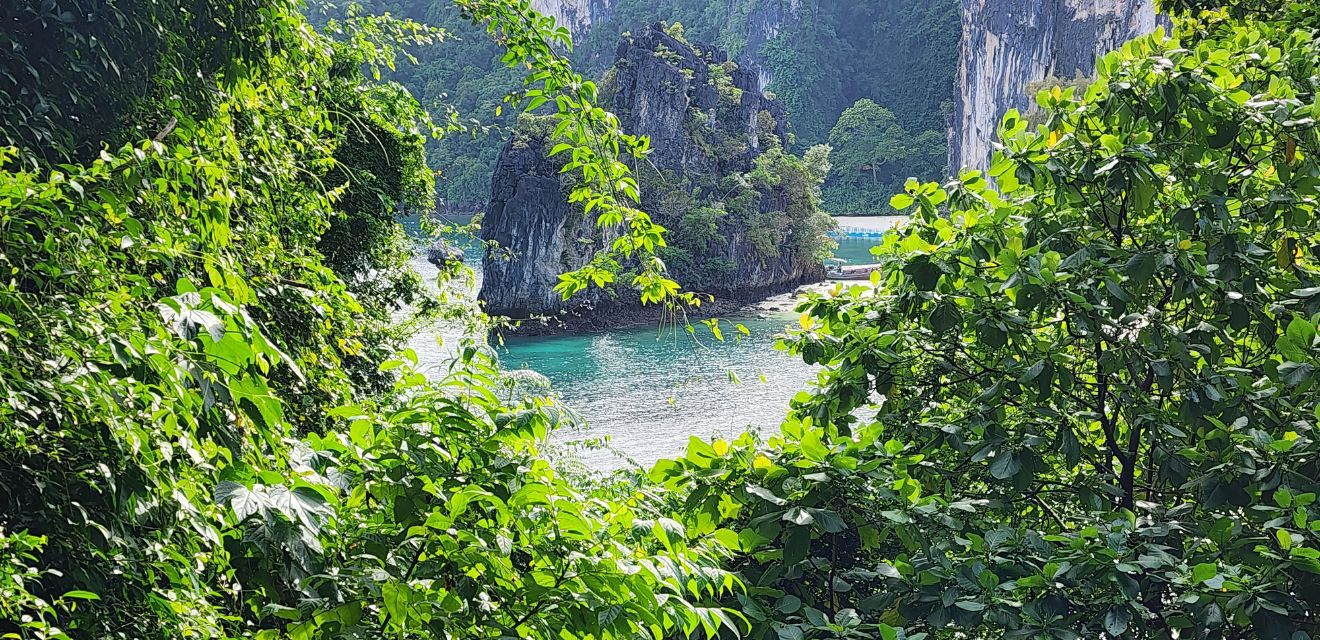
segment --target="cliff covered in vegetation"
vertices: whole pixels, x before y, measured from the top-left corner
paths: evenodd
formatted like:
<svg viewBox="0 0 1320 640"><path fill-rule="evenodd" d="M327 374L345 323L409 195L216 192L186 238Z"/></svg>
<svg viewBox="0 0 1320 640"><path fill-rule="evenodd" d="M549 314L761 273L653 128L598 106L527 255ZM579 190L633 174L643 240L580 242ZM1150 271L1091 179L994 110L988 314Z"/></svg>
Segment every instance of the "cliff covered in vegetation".
<svg viewBox="0 0 1320 640"><path fill-rule="evenodd" d="M1103 58L1085 96L1061 91L1042 96L1043 128L1007 120L994 162L998 183L916 184L894 202L913 216L876 251L881 278L803 299L783 345L820 372L791 402L778 433L691 440L682 456L606 477L583 477L547 449L551 431L578 423L552 392L522 391L481 343L464 340L451 361L422 367L411 349L372 368L382 379L361 379L350 359L374 360L374 329L398 298L360 295L364 276L398 233L373 219L424 193L430 174L418 161L428 118L405 93L360 71L394 64L393 47L426 44L441 33L391 18L308 26L295 0L118 2L82 1L0 4L0 91L0 269L0 478L0 638L213 638L217 640L742 638L1307 640L1320 637L1320 243L1320 6L1296 1L1171 0L1177 38L1142 36ZM454 0L502 43L556 108L584 199L621 221L643 270L662 232L634 208L623 160L646 155L597 105L596 90L542 43L558 36L519 0ZM770 148L753 158L748 184L790 185L794 161ZM637 277L668 291L654 270Z"/></svg>
<svg viewBox="0 0 1320 640"><path fill-rule="evenodd" d="M757 91L757 78L716 48L689 43L679 29L654 25L620 41L615 62L601 82L602 99L619 117L623 130L650 137L652 153L636 166L643 209L671 233L659 255L673 276L691 290L712 293L724 299L747 299L785 290L823 277L822 259L827 255L829 218L819 209L819 185L828 171L828 154L824 148L810 149L803 159L784 151L788 140L783 105ZM483 223L482 238L495 245L486 252L481 298L491 313L514 317L570 311L584 323L608 323L605 311L635 305L637 297L627 290L613 289L564 301L554 289L560 273L583 266L613 238L591 222L596 217L568 199L569 186L559 178L563 156L545 157L558 141L542 118L526 117L500 156L492 181L492 199Z"/></svg>
<svg viewBox="0 0 1320 640"><path fill-rule="evenodd" d="M613 64L619 37L656 22L682 23L690 40L712 43L754 76L757 89L778 98L790 118L784 124L801 147L831 141L850 127L833 132L842 114L860 100L869 100L891 113L902 134L891 139L916 140L916 144L888 147L872 158L838 165L825 188L827 209L836 213L865 213L882 209L893 191L909 174L932 180L944 171L946 116L954 102L954 74L958 52L959 0L842 0L838 2L738 0L711 3L704 0L536 0L531 5L570 30L573 40L572 60L576 66L597 77ZM452 3L415 0L366 0L363 4L372 13L387 12L441 26L455 36L443 46L415 51L421 65L401 65L394 76L425 105L439 112L452 105L454 117L448 124L467 129L429 144L429 159L442 170L438 187L441 208L451 211L476 212L486 205L495 162L515 122L494 112L508 91L520 88L520 73L503 65L500 51L481 30L470 25Z"/></svg>

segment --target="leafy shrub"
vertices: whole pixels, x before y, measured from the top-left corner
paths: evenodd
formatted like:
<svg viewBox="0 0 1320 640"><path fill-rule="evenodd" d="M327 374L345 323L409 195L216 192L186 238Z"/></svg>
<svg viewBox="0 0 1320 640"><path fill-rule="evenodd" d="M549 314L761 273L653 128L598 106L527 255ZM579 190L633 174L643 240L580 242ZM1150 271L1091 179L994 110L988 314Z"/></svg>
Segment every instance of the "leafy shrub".
<svg viewBox="0 0 1320 640"><path fill-rule="evenodd" d="M751 438L691 445L683 459L659 462L649 477L673 491L689 527L744 551L732 564L749 586L737 605L753 623L753 638L1310 638L1320 634L1320 476L1318 453L1320 280L1320 133L1316 126L1318 40L1303 20L1262 21L1219 16L1180 20L1176 37L1145 36L1104 57L1084 96L1059 90L1041 96L1048 119L1035 133L1016 112L1006 116L992 169L998 190L974 171L944 186L911 181L893 203L915 217L883 240L873 281L810 298L787 345L807 362L825 366L815 389L798 394L781 434L760 445Z"/></svg>

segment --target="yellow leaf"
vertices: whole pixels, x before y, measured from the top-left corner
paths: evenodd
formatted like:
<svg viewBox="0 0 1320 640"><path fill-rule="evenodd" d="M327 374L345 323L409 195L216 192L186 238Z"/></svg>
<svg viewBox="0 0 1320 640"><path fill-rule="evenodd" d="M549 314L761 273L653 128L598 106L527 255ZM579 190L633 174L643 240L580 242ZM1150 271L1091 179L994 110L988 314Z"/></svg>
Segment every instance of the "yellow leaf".
<svg viewBox="0 0 1320 640"><path fill-rule="evenodd" d="M1295 241L1291 238L1285 237L1280 240L1279 246L1276 252L1276 262L1279 268L1286 268L1293 265L1296 251L1295 246Z"/></svg>
<svg viewBox="0 0 1320 640"><path fill-rule="evenodd" d="M814 320L808 313L803 313L799 318L799 323L803 330L811 330L814 325Z"/></svg>
<svg viewBox="0 0 1320 640"><path fill-rule="evenodd" d="M1187 250L1191 248L1192 242L1188 239L1184 239L1178 245L1179 249L1183 250Z"/></svg>
<svg viewBox="0 0 1320 640"><path fill-rule="evenodd" d="M757 456L754 460L753 465L755 469L762 469L770 467L773 463L769 458L762 454Z"/></svg>

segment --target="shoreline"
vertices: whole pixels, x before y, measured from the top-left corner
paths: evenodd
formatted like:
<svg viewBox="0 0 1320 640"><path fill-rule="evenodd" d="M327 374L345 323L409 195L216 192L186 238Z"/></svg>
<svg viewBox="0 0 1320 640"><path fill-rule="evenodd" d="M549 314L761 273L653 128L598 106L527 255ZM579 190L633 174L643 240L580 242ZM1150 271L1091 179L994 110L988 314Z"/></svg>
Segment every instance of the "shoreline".
<svg viewBox="0 0 1320 640"><path fill-rule="evenodd" d="M578 311L567 311L554 316L540 318L506 319L514 324L495 327L491 332L507 339L542 338L593 334L621 330L672 325L676 327L724 316L791 312L800 293L828 282L822 281L799 283L786 287L768 287L765 295L716 294L716 299L704 301L700 307L672 310L655 305L644 306L639 303L612 303ZM781 297L788 298L781 303L774 300Z"/></svg>

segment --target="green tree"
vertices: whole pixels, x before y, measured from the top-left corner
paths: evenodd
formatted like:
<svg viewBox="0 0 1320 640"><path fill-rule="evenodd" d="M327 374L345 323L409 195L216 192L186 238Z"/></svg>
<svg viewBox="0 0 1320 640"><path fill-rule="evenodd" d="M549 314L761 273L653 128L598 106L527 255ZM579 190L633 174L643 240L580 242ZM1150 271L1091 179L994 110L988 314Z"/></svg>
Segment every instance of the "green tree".
<svg viewBox="0 0 1320 640"><path fill-rule="evenodd" d="M872 184L878 183L880 173L890 173L886 164L904 158L906 154L907 134L899 125L891 112L868 99L862 99L844 111L830 132L829 139L837 167L845 172L869 174Z"/></svg>
<svg viewBox="0 0 1320 640"><path fill-rule="evenodd" d="M811 297L789 345L808 362L825 365L815 389L799 394L781 433L759 448L753 440L693 444L683 459L658 463L651 478L680 491L674 503L695 506L685 522L746 552L733 563L750 586L741 604L756 637L1009 638L1310 638L1320 634L1320 437L1320 393L1314 372L1320 363L1320 149L1317 32L1305 19L1217 16L1178 20L1176 36L1141 37L1099 60L1097 81L1083 95L1057 88L1041 97L1049 119L1034 133L1015 112L1005 118L991 173L998 189L973 171L944 187L912 181L893 202L914 220L885 238L872 282Z"/></svg>
<svg viewBox="0 0 1320 640"><path fill-rule="evenodd" d="M928 178L938 174L947 150L943 134L932 131L913 136L900 125L892 112L868 99L862 99L844 111L829 133L834 169L825 188L826 207L836 214L870 213L880 210L892 195L900 189L903 181L912 176Z"/></svg>
<svg viewBox="0 0 1320 640"><path fill-rule="evenodd" d="M652 621L660 633L737 624L704 603L736 585L704 547L665 522L662 535L638 536L618 503L589 504L592 517L606 512L622 522L571 537L540 520L534 499L459 521L461 542L493 545L459 563L413 516L458 508L451 482L505 500L514 483L553 481L534 449L560 413L545 399L499 403L497 372L471 348L456 368L466 390L457 394L394 362L364 382L351 359L372 360L394 299L369 282L370 271L386 270L385 288L404 276L392 216L398 205L428 201L432 177L421 159L422 136L433 133L428 117L403 89L378 80L407 46L432 43L444 33L412 22L360 15L313 30L291 0L227 2L82 2L5 5L5 55L3 131L10 146L0 147L0 263L9 276L0 288L0 636L25 638L433 636L452 621L413 601L399 614L404 594L421 593L468 623L464 636L547 634L579 628L598 637L635 636ZM620 132L616 118L596 108L595 87L573 71L559 51L568 35L522 4L497 0L456 0L464 14L505 44L504 64L532 71L523 91L509 100L528 109L555 103L578 199L591 205L603 223L624 228L608 255L637 259L636 285L656 302L678 291L648 255L662 242L661 230L633 207L637 188L619 154L643 155L647 142ZM467 574L525 559L555 564L565 585L594 567L574 596L592 604L644 606L652 620L585 618L585 604L562 601L555 618L535 604L536 576L508 576L484 589ZM357 449L368 424L374 440L429 454L387 461ZM561 482L551 482L535 499L582 501ZM589 269L565 280L569 291L613 276ZM383 541L412 554L369 559ZM596 552L589 562L562 551L570 545ZM500 616L473 616L485 607L500 608ZM333 410L356 398L364 408Z"/></svg>

